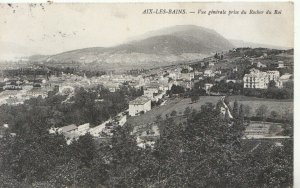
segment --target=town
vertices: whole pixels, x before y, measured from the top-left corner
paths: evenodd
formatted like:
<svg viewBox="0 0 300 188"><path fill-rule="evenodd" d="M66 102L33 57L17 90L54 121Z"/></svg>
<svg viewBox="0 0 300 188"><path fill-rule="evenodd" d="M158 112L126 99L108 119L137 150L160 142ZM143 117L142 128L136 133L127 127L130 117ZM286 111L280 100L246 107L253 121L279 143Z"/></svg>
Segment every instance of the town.
<svg viewBox="0 0 300 188"><path fill-rule="evenodd" d="M110 72L87 76L83 70L77 70L72 67L64 68L65 72L48 67L32 63L29 67L12 67L2 70L1 80L2 90L0 94L1 105L9 105L16 106L25 103L32 98L39 98L44 99L50 96L58 95L62 97L62 104L74 103L77 95L81 88L86 92L97 93L92 102L96 104L105 103L104 90L108 93L116 94L121 91L129 89L133 91L124 97L124 106L118 109L114 116L108 116L96 121L85 122L73 120L68 124L64 123L56 124L48 130L52 133L58 132L65 135L68 143L82 135L88 133L101 140L112 137L112 126L123 126L128 121L135 124L133 134L137 134L138 144L145 147L146 141L139 137L145 133L137 130L142 129L146 132L150 132L144 128L147 123L152 126L146 126L154 136L159 136L159 130L151 131L154 127L158 127L155 123L157 116L164 114L164 118L173 113L166 108L175 102L187 101L184 107L194 106L198 103L204 104L208 102L217 101L223 96L236 100L234 96L248 98L252 97L289 100L293 98L293 67L291 51L286 51L262 49L238 48L225 53L217 53L213 56L204 59L198 62L189 62L183 64L146 70L131 70L121 74L117 74ZM292 108L283 106L279 111L264 112L263 120L268 117L268 113L276 117L292 114ZM245 136L255 138L266 130L262 128L252 134L251 130L245 133ZM244 106L249 114L245 114L250 121L255 115L248 110L256 110L252 105ZM182 115L185 109L181 111L176 108L178 115ZM7 122L1 122L7 128L11 125ZM147 116L151 120L143 121L143 116ZM161 108L166 109L161 114L157 113ZM251 123L247 129L251 129ZM189 102L194 103L189 106ZM279 130L284 129L280 126Z"/></svg>

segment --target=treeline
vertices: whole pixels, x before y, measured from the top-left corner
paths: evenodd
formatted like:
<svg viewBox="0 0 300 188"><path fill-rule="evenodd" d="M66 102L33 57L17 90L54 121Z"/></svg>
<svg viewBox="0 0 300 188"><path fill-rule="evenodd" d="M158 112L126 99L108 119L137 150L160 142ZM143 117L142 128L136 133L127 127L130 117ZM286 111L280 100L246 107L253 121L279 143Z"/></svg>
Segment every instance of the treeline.
<svg viewBox="0 0 300 188"><path fill-rule="evenodd" d="M153 148L147 147L143 149L137 146L135 135L130 134L131 130L128 126L115 128L113 137L110 142L96 145L90 134L83 136L68 146L61 135L49 135L44 124L38 116L24 128L25 132L11 138L8 133L0 142L0 184L5 187L126 187L264 187L290 187L293 183L293 142L289 140L283 142L283 147L276 147L273 143L261 144L261 148L254 150L255 144L249 141L250 149L245 148L241 138L244 129L242 113L239 109L233 120L221 114L219 108L211 104L205 104L200 109L186 112L187 121L177 124L171 117L159 122L160 136Z"/></svg>
<svg viewBox="0 0 300 188"><path fill-rule="evenodd" d="M210 91L213 92L228 94L232 94L237 95L241 94L243 90L243 85L242 83L238 83L228 82L227 84L225 80L220 81L222 82L216 82L215 85L210 88Z"/></svg>
<svg viewBox="0 0 300 188"><path fill-rule="evenodd" d="M277 88L259 89L248 89L244 88L243 93L246 96L248 96L262 98L279 99L293 99L294 95L293 89L285 88Z"/></svg>
<svg viewBox="0 0 300 188"><path fill-rule="evenodd" d="M3 70L3 76L10 76L8 77L20 76L37 75L47 75L48 71L46 69L42 68L20 68L16 69L13 69Z"/></svg>
<svg viewBox="0 0 300 188"><path fill-rule="evenodd" d="M58 67L44 66L40 66L42 67L34 68L21 68L9 70L3 70L3 76L13 77L32 76L40 75L49 76L53 75L57 76L61 76L63 74L61 73L68 74L72 74L80 76L84 76L84 75L89 78L94 77L98 77L106 74L106 72L105 71L91 70L83 70L79 69L76 67Z"/></svg>
<svg viewBox="0 0 300 188"><path fill-rule="evenodd" d="M227 95L231 95L231 94L235 95L239 95L241 94L247 96L262 98L277 99L293 99L294 95L293 86L293 82L288 82L284 84L283 88L278 88L274 86L273 87L269 87L266 89L243 88L243 83L236 83L230 82L226 83L225 81L221 81L214 84L210 89L211 92L219 93Z"/></svg>

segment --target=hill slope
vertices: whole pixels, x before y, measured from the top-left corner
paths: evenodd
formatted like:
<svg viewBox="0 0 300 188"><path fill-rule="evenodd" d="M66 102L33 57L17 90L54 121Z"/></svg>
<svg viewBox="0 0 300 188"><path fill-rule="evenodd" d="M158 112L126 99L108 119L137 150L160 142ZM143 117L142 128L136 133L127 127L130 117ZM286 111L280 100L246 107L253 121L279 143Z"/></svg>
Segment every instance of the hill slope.
<svg viewBox="0 0 300 188"><path fill-rule="evenodd" d="M95 66L109 67L113 68L115 66L131 67L139 65L147 67L151 67L174 64L185 61L200 59L218 51L225 51L234 47L230 42L215 31L201 27L190 25L184 25L180 26L175 26L147 33L146 34L126 43L117 46L106 48L97 47L74 50L46 57L40 60L56 62L69 62L74 61L86 64L91 64Z"/></svg>

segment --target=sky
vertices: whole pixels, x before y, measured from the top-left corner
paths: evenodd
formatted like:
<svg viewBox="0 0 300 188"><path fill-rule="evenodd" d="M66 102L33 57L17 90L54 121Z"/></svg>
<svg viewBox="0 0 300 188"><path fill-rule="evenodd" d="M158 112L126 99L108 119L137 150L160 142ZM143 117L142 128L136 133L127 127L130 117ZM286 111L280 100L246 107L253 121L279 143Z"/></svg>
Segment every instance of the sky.
<svg viewBox="0 0 300 188"><path fill-rule="evenodd" d="M206 27L216 31L228 39L234 39L263 44L267 44L284 47L293 47L293 35L294 31L293 12L293 4L281 2L275 3L244 3L205 3L115 3L111 4L107 3L90 3L84 4L74 3L60 4L56 3L50 4L0 4L0 59L8 59L14 56L24 56L36 54L48 55L76 49L99 46L100 47L106 47L120 44L129 39L143 34L150 31L170 26L190 24ZM281 14L261 15L254 14L238 15L218 15L196 14L200 9L207 13L212 10L226 11L235 10L239 11L244 10L248 13L251 9L255 11L258 10L269 11L281 10ZM142 14L145 9L185 9L189 12L195 10L195 14L174 15L162 14Z"/></svg>

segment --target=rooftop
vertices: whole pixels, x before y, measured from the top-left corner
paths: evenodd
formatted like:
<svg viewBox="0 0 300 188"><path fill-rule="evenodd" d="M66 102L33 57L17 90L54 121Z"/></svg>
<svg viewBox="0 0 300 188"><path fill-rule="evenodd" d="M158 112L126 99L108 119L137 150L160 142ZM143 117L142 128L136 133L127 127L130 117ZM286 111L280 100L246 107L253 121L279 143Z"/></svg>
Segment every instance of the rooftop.
<svg viewBox="0 0 300 188"><path fill-rule="evenodd" d="M62 132L68 132L72 130L77 129L77 126L74 124L72 124L67 126L61 127Z"/></svg>
<svg viewBox="0 0 300 188"><path fill-rule="evenodd" d="M129 102L130 105L142 105L148 102L149 101L151 101L151 99L148 99L150 98L143 96L141 96L139 97L134 100Z"/></svg>
<svg viewBox="0 0 300 188"><path fill-rule="evenodd" d="M285 74L281 76L280 79L285 79L283 80L287 79L286 80L290 79L292 75L290 74Z"/></svg>

